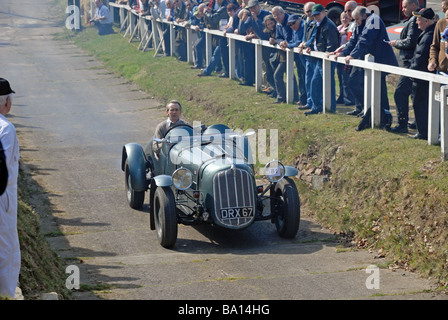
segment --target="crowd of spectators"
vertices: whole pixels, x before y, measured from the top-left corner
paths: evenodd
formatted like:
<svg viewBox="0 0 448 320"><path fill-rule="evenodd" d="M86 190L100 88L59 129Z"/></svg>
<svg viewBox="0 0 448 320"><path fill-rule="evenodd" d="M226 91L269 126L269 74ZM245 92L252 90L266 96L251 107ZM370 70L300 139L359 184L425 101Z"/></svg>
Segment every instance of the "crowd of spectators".
<svg viewBox="0 0 448 320"><path fill-rule="evenodd" d="M350 59L363 59L368 54L373 56L375 62L423 71L443 74L448 71L448 54L445 44L448 39L448 16L439 20L432 8L420 8L418 0L402 0L402 12L405 18L403 30L399 39L390 41L384 22L379 16L353 1L347 1L339 20L334 21L327 17L324 7L311 1L304 5L302 14L288 13L280 6L273 7L270 11L263 9L258 0L116 0L128 4L135 9L147 12L152 15L181 23L195 31L196 39L194 43L194 65L190 68L200 70L198 76L202 77L216 74L220 77L229 77L229 61L228 38L213 35L213 54L208 64L205 64L205 41L204 28L221 30L225 34L232 33L243 35L246 41L236 41L235 50L236 56L235 73L240 85L253 86L255 81L255 49L250 40L256 38L268 41L276 48L262 46L262 64L265 75L262 91L274 99L273 104L286 103L285 75L286 71L286 49L299 48L294 54L296 72L293 79L295 104L308 115L323 112L323 60L302 53L314 51L326 52L328 57L345 57L345 64L331 62L331 111L335 111L337 104L356 107L347 114L363 118L356 130L362 130L370 126L370 110L364 111L364 69L350 65ZM381 126L395 133L408 133L408 126L416 126L417 133L414 138L427 140L428 100L428 82L404 76L399 77L394 96L397 112L398 125L393 129L386 83L387 72L381 72ZM180 60L186 61L186 36L184 28L177 28L174 55ZM416 121L409 124L409 98L413 103ZM335 73L339 80L339 96L336 97ZM442 0L442 12L447 12L448 0ZM164 49L169 55L169 48ZM398 60L393 47L398 53Z"/></svg>

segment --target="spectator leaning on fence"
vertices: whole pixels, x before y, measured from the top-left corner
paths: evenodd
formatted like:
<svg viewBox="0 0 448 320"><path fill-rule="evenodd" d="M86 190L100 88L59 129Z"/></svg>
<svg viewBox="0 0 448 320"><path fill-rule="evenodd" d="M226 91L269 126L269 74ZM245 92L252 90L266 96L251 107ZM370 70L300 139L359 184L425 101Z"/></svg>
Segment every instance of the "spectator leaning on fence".
<svg viewBox="0 0 448 320"><path fill-rule="evenodd" d="M94 17L90 20L92 21L98 29L98 35L105 35L110 34L114 32L112 27L113 23L112 17L110 13L109 8L105 5L103 4L102 0L95 0L95 2L96 8Z"/></svg>
<svg viewBox="0 0 448 320"><path fill-rule="evenodd" d="M240 53L242 64L240 69L242 81L239 83L240 85L251 86L255 83L255 55L254 44L247 42L240 42L239 45ZM250 23L249 24L248 18L250 14L250 10L244 8L239 10L238 17L239 18L238 33L241 35L250 36L254 33Z"/></svg>
<svg viewBox="0 0 448 320"><path fill-rule="evenodd" d="M244 37L248 41L255 38L260 38L258 39L269 41L269 33L265 31L265 18L270 15L270 12L266 10L261 8L258 0L249 0L248 5L247 3L246 8L250 10L251 14L248 18L247 23L252 27L253 33ZM276 49L264 46L262 48L262 57L264 64L263 66L265 71L266 77L266 88L262 91L269 94L275 94L275 82L273 77L274 71L270 59ZM274 21L274 27L275 25L275 19Z"/></svg>
<svg viewBox="0 0 448 320"><path fill-rule="evenodd" d="M303 50L310 46L313 41L314 43L315 32L316 30L314 26L315 23L314 16L311 15L312 11L312 7L316 4L313 2L308 2L304 4L304 8L306 19L304 25L304 35L302 41L298 46L299 50L299 54L302 54ZM311 94L311 81L313 74L313 69L311 65L313 57L306 55L304 56L305 66L305 85L307 97L306 105L299 106L298 109L301 110L307 110L312 109L313 105Z"/></svg>
<svg viewBox="0 0 448 320"><path fill-rule="evenodd" d="M174 54L177 59L181 61L187 61L187 46L186 42L187 40L186 29L182 27L175 26L174 28L176 32L174 50ZM188 13L186 5L184 1L180 0L173 0L174 5L173 14L173 20L177 23L181 23L187 20Z"/></svg>
<svg viewBox="0 0 448 320"><path fill-rule="evenodd" d="M361 113L363 108L358 104L356 102L355 96L352 89L353 85L349 85L349 80L351 72L354 67L349 65L345 65L343 71L343 75L345 87L344 94L344 104L353 104L356 106L354 110L347 112L347 114L356 116ZM356 1L351 0L346 3L344 7L344 12L348 15L350 22L347 31L347 40L348 42L358 26L353 18L352 13L357 6ZM361 90L365 90L362 86ZM357 85L359 88L360 84Z"/></svg>
<svg viewBox="0 0 448 320"><path fill-rule="evenodd" d="M441 35L447 26L448 24L448 0L441 1L442 9L443 13L444 11L445 17L438 20L435 27L433 41L430 50L430 56L427 68L429 71L433 71L437 70L438 72L448 73L448 60L445 53L448 47L446 42L441 38Z"/></svg>
<svg viewBox="0 0 448 320"><path fill-rule="evenodd" d="M151 14L154 19L165 19L169 18L166 14L170 7L167 7L167 1L171 7L171 0L154 0L149 3L154 3L151 7ZM170 56L170 38L169 25L164 23L158 24L155 32L158 32L159 37L164 39L162 44L165 56Z"/></svg>
<svg viewBox="0 0 448 320"><path fill-rule="evenodd" d="M352 115L356 116L364 114L364 69L361 67L351 66L346 64L345 72L348 72L347 84L355 103L355 109L347 113L348 115ZM340 56L349 56L351 52L356 46L365 26L366 20L358 21L358 24L354 19L353 22L357 28L352 29L348 42L343 45L334 52L329 54L335 54L335 59ZM349 11L345 10L350 13L351 18L353 10Z"/></svg>
<svg viewBox="0 0 448 320"><path fill-rule="evenodd" d="M225 35L239 32L239 25L240 21L239 14L242 8L237 4L230 2L227 6L227 11L229 18L227 24L224 28L223 33ZM235 41L235 62L236 74L238 77L242 77L243 60L242 56L241 47L242 41Z"/></svg>
<svg viewBox="0 0 448 320"><path fill-rule="evenodd" d="M174 19L174 0L165 0L166 11L165 12L165 18L169 21L173 21ZM168 11L169 9L169 13L168 15Z"/></svg>
<svg viewBox="0 0 448 320"><path fill-rule="evenodd" d="M357 25L353 18L352 13L357 6L357 5L356 1L351 0L346 3L344 7L344 14L345 12L348 16L350 21L349 26L347 32L347 36L349 40L351 36L351 35L355 30Z"/></svg>
<svg viewBox="0 0 448 320"><path fill-rule="evenodd" d="M430 7L419 11L413 12L413 15L417 17L417 22L419 29L423 31L419 36L409 68L410 69L422 71L427 71L426 65L429 58L429 52L433 40L435 25L434 19L435 13ZM425 80L420 80L412 77L412 87L413 105L418 133L412 138L426 140L428 135L428 113L429 109L428 105L429 93L429 82Z"/></svg>
<svg viewBox="0 0 448 320"><path fill-rule="evenodd" d="M213 36L217 44L214 50L208 66L197 76L210 76L215 69L218 64L222 62L225 71L218 77L229 77L229 54L227 46L227 38L220 36ZM212 5L207 7L205 11L205 21L208 28L213 29L219 29L223 21L227 21L229 17L227 13L228 0L214 0ZM217 9L212 9L215 5Z"/></svg>
<svg viewBox="0 0 448 320"><path fill-rule="evenodd" d="M146 16L150 14L150 9L149 0L139 0L139 12L138 10L139 16ZM149 21L146 22L149 23Z"/></svg>
<svg viewBox="0 0 448 320"><path fill-rule="evenodd" d="M392 48L388 43L389 39L384 23L378 15L372 13L368 13L367 8L359 5L353 12L352 15L359 27L365 23L353 49L350 47L341 51L342 54L349 52L345 59L346 63L349 64L351 59L364 59L365 55L369 54L373 55L375 62L389 65L398 66L397 60ZM381 127L387 128L391 124L389 109L389 102L387 94L386 77L388 73L381 72L381 105L380 109L381 117ZM370 127L370 107L357 129L359 131Z"/></svg>
<svg viewBox="0 0 448 320"><path fill-rule="evenodd" d="M269 10L262 9L260 5L258 0L249 0L248 4L246 5L246 9L248 9L251 13L251 14L248 19L249 22L251 26L258 38L265 40L268 40L265 33L263 32L264 28L264 18L270 14Z"/></svg>
<svg viewBox="0 0 448 320"><path fill-rule="evenodd" d="M14 125L5 116L10 112L12 104L12 99L14 92L11 88L9 83L6 79L0 78L0 139L4 152L8 174L8 179L6 188L4 192L0 197L0 296L6 296L10 298L14 298L17 284L19 277L21 261L19 240L17 226L17 183L19 168L19 146Z"/></svg>
<svg viewBox="0 0 448 320"><path fill-rule="evenodd" d="M198 36L198 38L195 42L193 46L194 52L194 65L190 67L193 69L202 69L204 64L205 48L206 38L203 30L205 26L204 16L204 12L206 4L202 3L194 8L193 11L192 17L186 26L190 28L196 32Z"/></svg>
<svg viewBox="0 0 448 320"><path fill-rule="evenodd" d="M349 85L348 87L349 70L350 66L338 63L336 67L339 81L339 96L335 103L339 104L350 105L354 105L354 101ZM340 39L339 43L340 47L344 45L348 42L349 38L349 28L351 21L351 19L347 12L341 12L340 19L341 23L338 28Z"/></svg>
<svg viewBox="0 0 448 320"><path fill-rule="evenodd" d="M283 8L279 6L275 6L272 10L272 14L277 23L276 28L276 40L279 45L283 41L290 42L292 39L292 30L288 23L289 14L285 12ZM277 99L273 103L286 103L286 89L284 80L284 76L286 72L286 52L280 49L279 54L279 58L278 65L274 73L274 79L276 87ZM297 82L294 85L294 101L298 102Z"/></svg>
<svg viewBox="0 0 448 320"><path fill-rule="evenodd" d="M342 77L342 83L343 87L341 93L342 91L342 96L339 96L337 103L348 105L355 105L355 99L350 86L348 85L349 79L350 74L353 66L347 65L337 64L338 72L338 76ZM355 30L357 25L352 16L352 12L357 6L356 1L351 0L346 3L344 7L344 11L342 14L346 15L349 22L346 30L344 35L345 41L341 42L340 41L341 47L336 50L336 52L340 51L348 41L351 37ZM355 110L347 113L350 115L356 115L360 113Z"/></svg>
<svg viewBox="0 0 448 320"><path fill-rule="evenodd" d="M320 4L317 4L312 7L312 14L316 22L315 41L307 48L307 52L313 51L326 52L333 52L339 47L339 33L336 26L332 20L327 17L324 7ZM321 113L323 109L323 67L322 60L314 58L312 61L311 67L313 68L313 76L311 80L311 95L313 103L313 108L309 111L305 112L306 115ZM334 72L335 70L335 63L331 61L331 86L330 91L331 109L334 113L336 110L336 98Z"/></svg>
<svg viewBox="0 0 448 320"><path fill-rule="evenodd" d="M165 19L166 5L165 0L154 0L150 2L152 3L151 7L151 14L154 19Z"/></svg>
<svg viewBox="0 0 448 320"><path fill-rule="evenodd" d="M288 49L292 49L298 46L301 42L303 38L304 32L304 21L299 14L293 14L288 17L288 24L291 28L293 32L291 41L284 41L279 44L280 47L285 50ZM294 90L298 90L298 105L306 105L307 97L305 82L305 61L303 55L294 52L294 59L297 70L298 80L297 88L294 88ZM294 79L294 86L296 82Z"/></svg>
<svg viewBox="0 0 448 320"><path fill-rule="evenodd" d="M413 56L418 37L421 31L418 27L417 22L417 17L411 14L419 9L419 5L418 0L402 0L402 13L406 18L404 26L400 34L400 39L396 40L392 40L388 43L393 47L399 49L400 56L402 63L402 67L409 68L411 60ZM394 127L390 131L394 133L408 133L408 126L409 98L412 92L412 83L409 77L401 75L398 81L394 95L394 98L397 110L397 114L398 126Z"/></svg>
<svg viewBox="0 0 448 320"><path fill-rule="evenodd" d="M269 54L269 58L268 56L270 68L266 67L266 72L270 71L273 74L267 74L267 79L272 79L273 83L272 90L267 92L268 95L273 98L276 98L277 96L274 78L273 76L279 62L279 56L277 48L270 48ZM274 45L278 43L275 37L276 32L275 27L276 29L276 22L273 16L270 14L264 18L263 23L266 28L262 31L268 35L269 39L268 37L269 44ZM267 83L271 86L271 81Z"/></svg>

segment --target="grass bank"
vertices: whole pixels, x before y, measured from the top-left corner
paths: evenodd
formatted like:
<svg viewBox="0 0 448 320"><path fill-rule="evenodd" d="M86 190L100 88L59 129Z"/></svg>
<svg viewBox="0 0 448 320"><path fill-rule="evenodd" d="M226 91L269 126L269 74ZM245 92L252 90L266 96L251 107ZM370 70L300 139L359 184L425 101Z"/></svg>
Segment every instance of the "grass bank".
<svg viewBox="0 0 448 320"><path fill-rule="evenodd" d="M302 204L308 213L338 234L348 235L356 247L369 248L388 258L391 265L416 271L439 282L441 286L446 286L448 279L448 245L446 241L448 234L448 164L440 160L440 146L427 146L425 141L409 139L406 135L396 135L380 130L354 131L359 119L341 113L316 115L307 117L293 105L271 105L272 99L247 87L238 86L236 81L215 77L197 77L198 70L191 70L188 64L169 57L153 57L154 51L141 52L137 50L138 42L130 43L119 34L98 37L94 29L87 29L77 34L65 33L59 37L70 40L97 59L102 60L107 68L118 75L136 83L163 104L170 99L179 99L184 107L184 116L189 122L198 121L205 124L223 123L234 129L279 129L279 158L291 166L300 162L301 173L313 167L325 167L330 177L320 190L310 188L310 184L300 179L296 179L301 195ZM389 94L393 93L394 82L390 86Z"/></svg>
<svg viewBox="0 0 448 320"><path fill-rule="evenodd" d="M63 262L52 250L40 228L40 218L49 212L44 212L48 207L45 201L45 196L46 192L32 179L32 173L21 162L20 166L18 184L18 231L21 250L21 267L19 279L19 285L26 300L30 300L39 299L40 293L57 292L60 299L70 299L70 293L65 287L65 280L67 276L64 271L64 266Z"/></svg>

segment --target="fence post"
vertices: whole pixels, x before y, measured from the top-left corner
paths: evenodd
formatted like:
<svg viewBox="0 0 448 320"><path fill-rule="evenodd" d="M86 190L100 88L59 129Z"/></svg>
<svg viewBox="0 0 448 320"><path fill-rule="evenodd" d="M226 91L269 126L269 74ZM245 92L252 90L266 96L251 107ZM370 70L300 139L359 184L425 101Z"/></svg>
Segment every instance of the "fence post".
<svg viewBox="0 0 448 320"><path fill-rule="evenodd" d="M382 109L381 100L381 71L372 70L371 89L371 114L372 118L371 120L372 128L379 127L381 122L381 107Z"/></svg>
<svg viewBox="0 0 448 320"><path fill-rule="evenodd" d="M371 108L371 103L372 99L371 98L371 88L372 70L368 69L364 69L364 115L370 106ZM367 56L366 54L364 61L369 62L374 62L374 58L372 55L368 54Z"/></svg>
<svg viewBox="0 0 448 320"><path fill-rule="evenodd" d="M331 111L331 61L326 59L322 59L322 73L323 78L322 82L323 86L323 113L326 113L327 111Z"/></svg>
<svg viewBox="0 0 448 320"><path fill-rule="evenodd" d="M132 41L132 36L135 32L135 28L137 28L136 17L133 13L132 10L129 10L128 13L130 17L129 21L129 25L130 29L129 30L131 35L131 39Z"/></svg>
<svg viewBox="0 0 448 320"><path fill-rule="evenodd" d="M212 44L212 36L209 32L205 33L206 39L206 66L208 66L211 60L213 52L212 53L213 48Z"/></svg>
<svg viewBox="0 0 448 320"><path fill-rule="evenodd" d="M129 43L131 43L137 31L138 32L140 29L140 20L139 16L132 14L133 20L130 21L132 21L133 31L131 32L131 36L129 40ZM135 20L135 24L134 22Z"/></svg>
<svg viewBox="0 0 448 320"><path fill-rule="evenodd" d="M288 49L287 51L286 49L286 99L287 103L293 103L294 97L294 84L293 86L294 80L294 52L292 49Z"/></svg>
<svg viewBox="0 0 448 320"><path fill-rule="evenodd" d="M262 55L262 49L263 49L261 44L259 41L253 45L255 45L255 87L257 92L261 92L262 82Z"/></svg>
<svg viewBox="0 0 448 320"><path fill-rule="evenodd" d="M146 20L145 16L138 15L139 31L139 38L141 42L148 28L147 27Z"/></svg>
<svg viewBox="0 0 448 320"><path fill-rule="evenodd" d="M429 84L429 99L428 104L429 108L428 113L429 111L428 124L428 144L433 145L438 143L439 134L440 112L440 105L439 100L438 102L436 98L436 94L440 89L440 84L430 81Z"/></svg>
<svg viewBox="0 0 448 320"><path fill-rule="evenodd" d="M129 22L129 16L128 12L126 8L122 7L121 9L120 7L120 28L119 32L123 31L124 30L126 35Z"/></svg>
<svg viewBox="0 0 448 320"><path fill-rule="evenodd" d="M90 17L93 18L95 14L96 9L95 2L92 0L90 3Z"/></svg>
<svg viewBox="0 0 448 320"><path fill-rule="evenodd" d="M120 33L123 28L123 27L125 20L125 14L124 7L120 7L119 10L120 26Z"/></svg>
<svg viewBox="0 0 448 320"><path fill-rule="evenodd" d="M228 38L229 61L229 78L231 79L235 79L236 77L236 67L235 69L236 63L235 51L236 44L236 40L232 38Z"/></svg>
<svg viewBox="0 0 448 320"><path fill-rule="evenodd" d="M448 112L447 108L448 98L448 85L445 85L440 88L440 104L441 122L440 127L441 125L441 147L442 161L446 161L448 158Z"/></svg>
<svg viewBox="0 0 448 320"><path fill-rule="evenodd" d="M116 7L114 6L112 6L108 5L108 6L110 10L109 14L111 19L114 24L115 21L115 11Z"/></svg>
<svg viewBox="0 0 448 320"><path fill-rule="evenodd" d="M151 20L153 36L153 48L156 50L158 48L159 42L159 29L160 27L158 22L152 17ZM162 36L163 38L163 35Z"/></svg>
<svg viewBox="0 0 448 320"><path fill-rule="evenodd" d="M187 37L186 42L187 60L190 63L194 63L193 52L193 30L189 27L190 28L186 28L186 35Z"/></svg>
<svg viewBox="0 0 448 320"><path fill-rule="evenodd" d="M174 24L171 22L169 23L170 37L170 54L172 57L175 56L175 46L176 32L174 28Z"/></svg>

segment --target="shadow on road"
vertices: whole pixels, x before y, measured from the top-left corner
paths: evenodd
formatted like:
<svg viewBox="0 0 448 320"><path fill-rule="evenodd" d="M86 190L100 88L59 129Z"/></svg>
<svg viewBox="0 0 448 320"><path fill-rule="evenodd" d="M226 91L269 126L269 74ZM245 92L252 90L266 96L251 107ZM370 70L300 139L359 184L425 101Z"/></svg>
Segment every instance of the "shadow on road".
<svg viewBox="0 0 448 320"><path fill-rule="evenodd" d="M311 221L302 219L299 231L297 235L294 239L284 239L278 236L275 225L267 221L256 222L248 228L244 230L231 230L209 225L200 225L192 227L202 235L207 240L182 238L182 232L180 232L174 251L188 253L211 253L226 254L230 253L235 254L258 254L262 253L283 254L308 254L320 250L323 245L336 246L335 236L329 233L316 231L313 229L321 228Z"/></svg>

